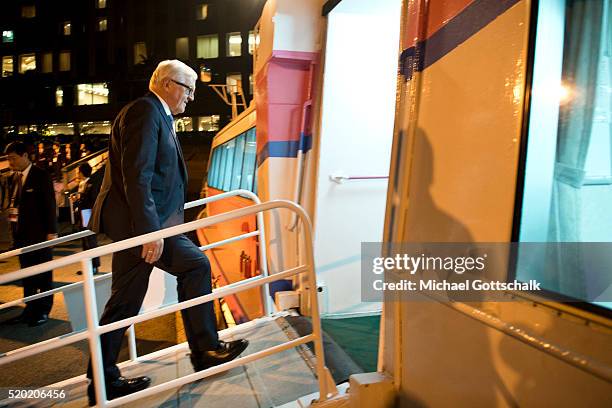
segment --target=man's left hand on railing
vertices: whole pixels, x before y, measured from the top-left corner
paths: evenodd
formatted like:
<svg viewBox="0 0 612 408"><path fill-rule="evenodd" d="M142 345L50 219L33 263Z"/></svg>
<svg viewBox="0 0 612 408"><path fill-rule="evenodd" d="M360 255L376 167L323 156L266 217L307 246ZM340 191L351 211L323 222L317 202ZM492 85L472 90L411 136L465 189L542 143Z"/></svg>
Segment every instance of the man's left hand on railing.
<svg viewBox="0 0 612 408"><path fill-rule="evenodd" d="M147 263L151 264L155 262L160 258L163 251L164 243L163 239L143 244L142 249L141 256Z"/></svg>
<svg viewBox="0 0 612 408"><path fill-rule="evenodd" d="M52 240L58 238L58 234L56 233L50 233L52 234L47 234L47 240Z"/></svg>

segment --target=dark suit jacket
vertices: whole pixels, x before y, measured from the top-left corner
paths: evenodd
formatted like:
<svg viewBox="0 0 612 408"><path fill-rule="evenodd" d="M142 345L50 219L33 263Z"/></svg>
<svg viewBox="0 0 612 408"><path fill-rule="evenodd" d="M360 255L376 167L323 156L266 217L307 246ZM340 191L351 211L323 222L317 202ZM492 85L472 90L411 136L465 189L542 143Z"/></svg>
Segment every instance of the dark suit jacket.
<svg viewBox="0 0 612 408"><path fill-rule="evenodd" d="M159 99L153 94L149 94L130 103L122 109L113 123L109 148L109 160L106 166L102 187L94 205L89 227L92 231L105 233L114 240L118 240L154 231L183 222L183 209L185 197L187 174L181 149L172 131L171 119L167 116Z"/></svg>
<svg viewBox="0 0 612 408"><path fill-rule="evenodd" d="M56 203L53 185L49 174L44 170L34 165L33 164L22 187L22 191L21 196L18 202L19 214L16 231L14 235L15 246L19 247L36 243L42 242L47 240L47 234L57 233Z"/></svg>

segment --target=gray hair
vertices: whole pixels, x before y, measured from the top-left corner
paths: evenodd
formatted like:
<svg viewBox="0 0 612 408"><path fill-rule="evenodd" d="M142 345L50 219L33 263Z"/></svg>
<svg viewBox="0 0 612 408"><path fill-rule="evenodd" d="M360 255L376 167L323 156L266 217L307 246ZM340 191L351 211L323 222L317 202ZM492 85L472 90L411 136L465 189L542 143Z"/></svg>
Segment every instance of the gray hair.
<svg viewBox="0 0 612 408"><path fill-rule="evenodd" d="M186 79L197 80L197 73L190 67L181 61L174 59L176 60L165 60L160 62L151 76L149 84L149 89L152 90L160 86L162 81L167 78L175 79L184 82Z"/></svg>

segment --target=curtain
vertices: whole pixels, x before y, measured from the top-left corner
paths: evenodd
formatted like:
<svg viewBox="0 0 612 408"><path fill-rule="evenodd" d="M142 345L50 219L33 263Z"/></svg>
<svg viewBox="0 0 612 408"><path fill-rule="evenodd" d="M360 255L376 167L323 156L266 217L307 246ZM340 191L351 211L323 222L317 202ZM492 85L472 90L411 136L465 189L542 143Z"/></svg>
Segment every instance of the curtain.
<svg viewBox="0 0 612 408"><path fill-rule="evenodd" d="M604 0L567 0L562 75L563 83L569 91L569 99L560 105L556 157L548 238L548 242L581 242L581 189L585 173L584 169L592 128L598 69L601 52L601 40ZM547 269L545 280L546 287L564 294L581 299L586 298L586 288L582 258L578 246L568 246L571 250L555 251L555 257Z"/></svg>

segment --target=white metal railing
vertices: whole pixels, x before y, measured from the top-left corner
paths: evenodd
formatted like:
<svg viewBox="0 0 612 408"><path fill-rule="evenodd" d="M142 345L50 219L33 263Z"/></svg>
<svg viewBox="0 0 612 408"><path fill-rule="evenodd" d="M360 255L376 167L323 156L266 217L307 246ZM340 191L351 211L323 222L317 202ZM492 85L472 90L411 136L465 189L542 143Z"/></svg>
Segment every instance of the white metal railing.
<svg viewBox="0 0 612 408"><path fill-rule="evenodd" d="M65 236L5 252L0 254L0 260L31 252L89 236L95 233L89 230L85 230ZM234 190L213 196L189 202L184 205L184 210L201 206L216 201L234 196L241 195L246 196L257 204L261 203L259 197L251 191L245 190ZM263 216L261 213L257 215L258 230L199 247L203 251L251 237L259 236L260 242L265 242L265 237ZM67 285L34 295L9 302L0 305L0 310L11 307L52 294L64 291L66 289L73 288L83 285L82 281ZM264 309L267 315L272 311L272 303L269 296L269 288L266 287ZM259 245L260 259L266 260L266 250L265 245ZM261 267L263 276L268 276L267 262L262 262ZM93 280L102 280L110 278L110 273L97 277Z"/></svg>
<svg viewBox="0 0 612 408"><path fill-rule="evenodd" d="M327 383L328 376L324 361L317 293L312 242L312 227L308 216L300 206L285 200L274 200L183 224L103 246L7 274L0 277L0 285L9 282L75 263L81 262L83 273L83 283L88 329L83 331L67 334L15 350L0 354L0 365L8 363L85 339L89 341L96 395L99 406L112 407L183 385L250 362L293 347L310 342L314 342L321 401L325 400L333 389L333 385ZM270 282L291 277L301 273L307 273L311 284L308 290L312 307L312 319L313 333L238 359L125 396L108 402L104 385L99 336L104 333L211 301L259 286L267 287ZM254 214L258 215L258 221L263 218L262 212L277 208L285 208L297 214L304 226L303 230L306 247L306 264L268 276L266 268L261 275L217 289L212 293L105 325L99 327L91 259L197 229ZM210 198L208 202L217 200L233 195L253 193L237 190L226 195L222 194ZM266 265L265 256L261 265Z"/></svg>
<svg viewBox="0 0 612 408"><path fill-rule="evenodd" d="M265 237L263 215L259 212L257 215L257 223L258 229L255 231L199 247L202 250L206 250L251 237L258 236L262 244L258 246L259 250L260 259L264 260L261 264L261 276L268 276L268 271L266 259ZM85 237L95 234L89 230L85 230L79 232L47 241L5 252L0 254L0 260L27 253ZM189 209L234 196L242 195L247 197L257 204L262 202L257 195L250 191L246 190L234 190L206 198L192 201L185 204L184 209ZM15 306L50 295L70 289L76 288L83 285L83 281L81 281L12 301L4 303L0 306L0 310ZM128 330L128 336L129 354L130 360L138 360L135 331L132 325ZM265 314L269 315L273 309L272 301L269 295L269 285L265 285L262 295L262 302ZM111 272L94 278L94 281L102 281L110 278Z"/></svg>

